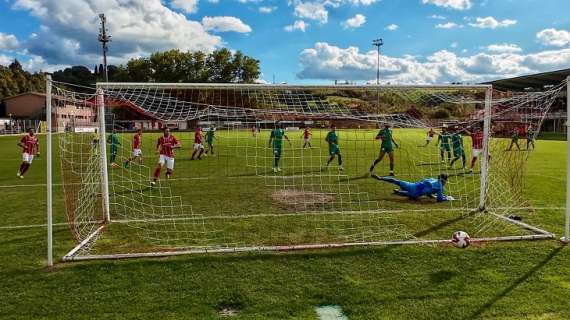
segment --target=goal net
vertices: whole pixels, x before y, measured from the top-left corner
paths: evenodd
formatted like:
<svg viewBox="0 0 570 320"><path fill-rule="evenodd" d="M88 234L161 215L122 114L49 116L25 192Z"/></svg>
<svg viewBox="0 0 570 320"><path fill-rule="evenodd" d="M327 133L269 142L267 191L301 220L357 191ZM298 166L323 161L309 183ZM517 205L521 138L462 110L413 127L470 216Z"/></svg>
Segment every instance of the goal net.
<svg viewBox="0 0 570 320"><path fill-rule="evenodd" d="M63 260L173 255L188 253L307 249L396 244L427 244L448 243L453 231L466 231L476 241L491 241L553 238L552 234L531 224L533 211L524 191L525 165L547 112L560 95L563 85L542 92L521 94L493 91L490 86L314 86L211 84L100 83L96 89L77 88L53 82L55 124L64 127L58 143L67 219L75 245ZM159 158L157 144L166 127L181 145L155 179ZM407 196L402 191L421 192L423 187L410 191L400 181L414 183L432 178L431 183L444 183L442 194L422 197ZM70 107L86 111L81 118L58 119L58 110ZM174 167L169 179L165 174L173 161Z"/></svg>

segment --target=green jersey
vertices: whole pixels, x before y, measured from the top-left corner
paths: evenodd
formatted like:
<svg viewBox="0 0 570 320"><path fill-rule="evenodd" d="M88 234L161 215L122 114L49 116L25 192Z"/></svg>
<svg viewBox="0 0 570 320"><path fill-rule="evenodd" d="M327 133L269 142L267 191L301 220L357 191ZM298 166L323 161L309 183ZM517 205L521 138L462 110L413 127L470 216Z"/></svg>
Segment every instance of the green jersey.
<svg viewBox="0 0 570 320"><path fill-rule="evenodd" d="M107 142L111 144L112 146L115 145L120 145L120 143L118 135L114 134L110 134L108 137Z"/></svg>
<svg viewBox="0 0 570 320"><path fill-rule="evenodd" d="M454 133L453 135L452 133L451 139L452 145L454 150L463 150L463 136L458 133Z"/></svg>
<svg viewBox="0 0 570 320"><path fill-rule="evenodd" d="M271 132L271 136L273 148L277 149L281 149L283 145L283 139L285 136L285 132L284 130L279 128L280 129L275 129Z"/></svg>
<svg viewBox="0 0 570 320"><path fill-rule="evenodd" d="M330 156L340 154L340 149L338 145L338 136L336 132L330 131L327 135L325 139L328 142L329 146L329 152Z"/></svg>
<svg viewBox="0 0 570 320"><path fill-rule="evenodd" d="M381 149L387 152L389 152L393 151L393 141L392 130L389 128L384 128L379 131L379 132L377 136L381 139Z"/></svg>
<svg viewBox="0 0 570 320"><path fill-rule="evenodd" d="M438 137L438 141L440 144L440 148L444 150L450 150L450 146L451 136L452 135L447 132L442 132Z"/></svg>
<svg viewBox="0 0 570 320"><path fill-rule="evenodd" d="M206 132L206 139L208 144L212 144L215 136L215 130L211 129L210 130Z"/></svg>
<svg viewBox="0 0 570 320"><path fill-rule="evenodd" d="M330 131L327 135L325 139L329 144L329 145L333 144L337 145L338 143L338 136L336 132Z"/></svg>

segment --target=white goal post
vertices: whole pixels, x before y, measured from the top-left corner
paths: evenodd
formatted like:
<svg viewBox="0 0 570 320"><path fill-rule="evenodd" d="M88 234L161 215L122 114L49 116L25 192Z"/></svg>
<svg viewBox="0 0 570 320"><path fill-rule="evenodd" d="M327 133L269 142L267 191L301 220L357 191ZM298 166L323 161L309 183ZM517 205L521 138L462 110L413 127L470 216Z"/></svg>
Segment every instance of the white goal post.
<svg viewBox="0 0 570 320"><path fill-rule="evenodd" d="M560 87L543 94L495 97L492 85L443 85L359 86L214 84L172 83L100 83L90 92L74 91L72 86L54 82L49 75L46 82L47 148L47 186L48 266L53 265L53 218L52 135L55 125L51 122L59 107L73 106L95 110L99 139L94 145L91 133L67 132L58 135L62 167L73 166L73 170L62 172L66 214L77 245L64 256L63 261L165 256L196 253L297 250L364 246L450 243L449 239L438 234L432 238L415 229L418 212L436 212L441 221L433 226L446 233L449 224L472 229L473 241L501 241L551 239L555 234L510 217L527 205L520 201L521 192L508 182L523 177L517 169L508 167L510 161L523 164L528 155L511 155L506 160L496 160L495 153L503 150L513 121L519 129L531 126L538 131L555 95L560 93ZM141 163L131 167L111 168L109 162L116 156L121 164L130 161L132 128L125 129L111 116L110 108L127 107L149 122L167 123L173 121L197 126L202 121L216 127L216 140L222 150L214 157L203 160L204 173L219 169L228 158L234 157L245 164L242 175L221 174L177 177L171 181L159 181L158 187L149 188L155 164ZM371 137L384 125L394 128L405 147L396 152L403 163L402 176L409 179L436 176L444 172L450 176L450 187L459 199L431 209L405 204L401 209L386 199L377 200L371 195L375 187L370 180L360 180L353 170L366 170L378 147ZM286 147L281 162L286 172L282 173L278 163L283 147L267 146L269 135L281 123L319 123L324 128L332 123L341 128L341 141L356 159L348 162L353 173L331 171L328 167L334 157L324 141L327 130L312 126L319 134L317 146L308 150L298 142ZM455 135L482 129L483 150L479 157L480 171L470 175L447 168L452 151L439 148L414 149L421 134L436 127L438 136L455 129ZM183 181L206 187L206 182L232 185L238 181L247 181L252 190L237 189L245 200L267 190L274 203L265 204L274 211L236 213L210 202L184 203L189 188ZM451 129L445 124L429 122L422 113L452 110L456 107L469 116ZM97 250L95 243L109 231L113 241L141 241L124 245L126 251L113 251L112 244ZM119 151L108 151L108 128L119 129ZM568 241L570 225L570 209L567 203L564 241ZM268 123L259 134L251 134L248 126ZM567 198L570 202L570 161L567 161ZM370 92L380 92L377 101L368 97ZM396 109L405 103L408 111ZM288 134L300 136L302 130ZM181 172L188 168L181 162ZM155 140L158 133L149 133ZM238 203L235 210L243 210Z"/></svg>

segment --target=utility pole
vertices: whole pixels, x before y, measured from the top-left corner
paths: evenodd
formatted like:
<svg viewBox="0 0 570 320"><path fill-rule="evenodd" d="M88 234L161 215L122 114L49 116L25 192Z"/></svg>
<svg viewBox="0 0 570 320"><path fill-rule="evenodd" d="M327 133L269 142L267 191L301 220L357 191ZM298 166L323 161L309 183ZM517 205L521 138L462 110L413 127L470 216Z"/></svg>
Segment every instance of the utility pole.
<svg viewBox="0 0 570 320"><path fill-rule="evenodd" d="M376 84L379 85L380 73L380 50L382 45L383 47L383 39L381 38L377 38L379 39L374 39L372 43L373 45L373 46L377 47L377 79Z"/></svg>
<svg viewBox="0 0 570 320"><path fill-rule="evenodd" d="M99 14L99 17L101 21L101 25L98 40L102 45L103 55L103 64L104 70L105 82L108 82L107 55L108 49L108 43L111 42L111 36L107 35L106 22L106 18L104 14Z"/></svg>

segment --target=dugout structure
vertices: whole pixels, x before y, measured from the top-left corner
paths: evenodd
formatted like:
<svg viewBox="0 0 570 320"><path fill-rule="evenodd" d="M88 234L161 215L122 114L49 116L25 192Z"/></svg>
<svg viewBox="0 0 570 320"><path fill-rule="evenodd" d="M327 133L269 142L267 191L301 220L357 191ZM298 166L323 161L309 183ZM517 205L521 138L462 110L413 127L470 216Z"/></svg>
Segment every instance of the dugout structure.
<svg viewBox="0 0 570 320"><path fill-rule="evenodd" d="M220 253L254 251L277 251L403 244L448 244L452 232L463 229L476 241L504 241L554 238L552 233L517 219L531 215L532 204L523 195L525 163L531 151L507 151L515 132L523 138L529 133L537 135L545 115L567 85L563 84L543 92L517 94L496 92L488 85L393 86L316 86L216 84L99 83L96 88L76 88L67 84L53 82L47 78L47 100L48 128L58 119L58 108L71 104L81 108L92 108L98 115L96 121L76 118L65 132L53 137L52 130L48 130L48 259L52 258L52 139L57 141L67 220L74 247L63 257L64 261L164 256L198 253ZM456 200L440 203L427 199L413 201L392 195L393 186L370 179L369 166L378 156L380 145L375 139L378 130L388 125L400 147L394 150L397 177L411 182L445 173L449 176L445 192ZM131 155L132 124L136 118L163 124L182 124L191 130L172 132L182 141L183 149L177 152L174 179L161 179L155 187L149 186L156 163L155 144L160 133L147 129L143 134L143 161L131 162L127 168L122 165ZM198 127L215 132L215 153L201 160L191 161L193 130ZM462 160L452 146L447 150L433 145L444 130L462 137L467 168L461 169ZM344 170L338 170L336 159L327 167L329 147L324 139L331 125L336 125ZM278 124L285 129L292 144L285 142L279 153L279 171L275 173L275 147L268 144L270 133ZM479 131L483 136L483 145L473 174L468 172L472 153L470 135ZM115 147L118 167L109 165L110 147L106 141L111 130L117 132L121 145ZM300 129L310 127L312 134L312 148L304 148ZM375 169L380 176L388 173L388 156ZM436 130L436 138L427 145L426 134L430 127ZM451 168L449 160L457 155L458 159ZM447 120L434 119L438 114Z"/></svg>

